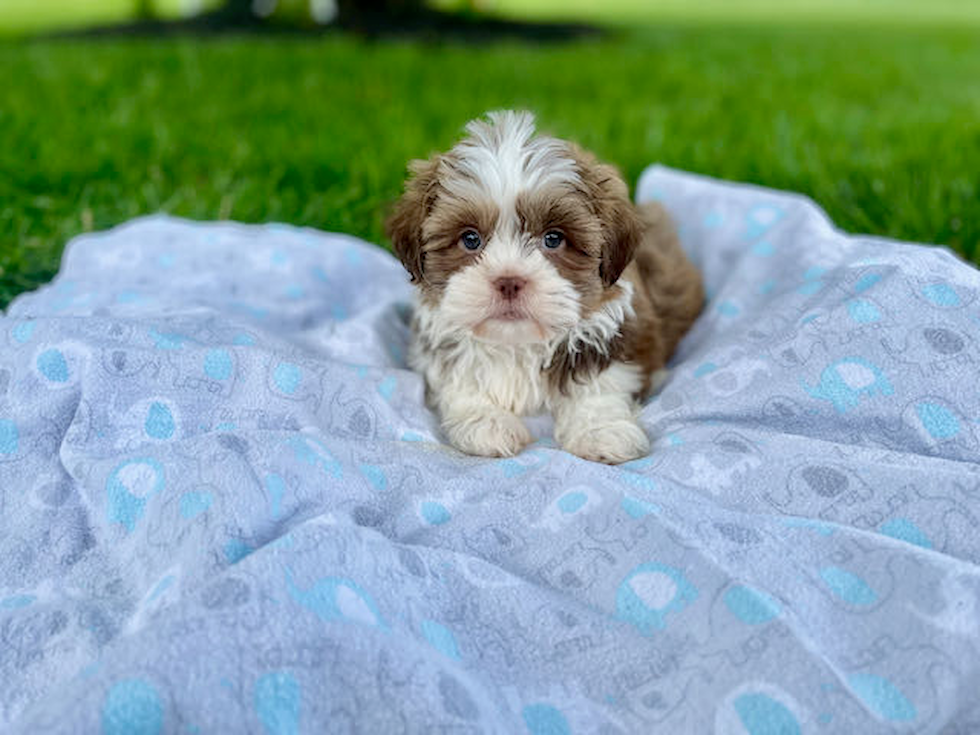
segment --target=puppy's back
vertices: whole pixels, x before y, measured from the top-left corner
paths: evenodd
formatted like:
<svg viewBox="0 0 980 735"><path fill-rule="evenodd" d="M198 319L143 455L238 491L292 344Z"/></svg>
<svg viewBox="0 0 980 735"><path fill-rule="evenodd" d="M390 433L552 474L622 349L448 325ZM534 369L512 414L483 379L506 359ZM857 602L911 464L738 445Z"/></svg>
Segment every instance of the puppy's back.
<svg viewBox="0 0 980 735"><path fill-rule="evenodd" d="M665 362L702 310L705 296L701 276L681 248L674 223L662 206L656 203L646 203L637 207L644 226L643 237L635 252L632 273L635 288L644 291L660 323L663 355Z"/></svg>

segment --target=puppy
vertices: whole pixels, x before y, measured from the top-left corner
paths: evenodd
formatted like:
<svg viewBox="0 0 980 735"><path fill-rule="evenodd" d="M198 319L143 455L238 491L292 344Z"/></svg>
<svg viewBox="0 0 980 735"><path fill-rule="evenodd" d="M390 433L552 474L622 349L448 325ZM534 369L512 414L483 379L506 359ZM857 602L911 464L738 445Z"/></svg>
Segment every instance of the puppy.
<svg viewBox="0 0 980 735"><path fill-rule="evenodd" d="M408 361L426 379L428 402L438 411L446 437L457 449L480 456L512 456L533 440L520 416L550 410L554 420L554 436L564 449L587 460L618 464L647 454L650 441L638 421L639 403L702 308L703 290L699 274L685 256L665 212L657 205L634 207L618 171L568 142L536 134L532 114L503 110L466 125L468 136L447 152L409 165L411 175L386 227L395 251L417 286L419 295Z"/></svg>

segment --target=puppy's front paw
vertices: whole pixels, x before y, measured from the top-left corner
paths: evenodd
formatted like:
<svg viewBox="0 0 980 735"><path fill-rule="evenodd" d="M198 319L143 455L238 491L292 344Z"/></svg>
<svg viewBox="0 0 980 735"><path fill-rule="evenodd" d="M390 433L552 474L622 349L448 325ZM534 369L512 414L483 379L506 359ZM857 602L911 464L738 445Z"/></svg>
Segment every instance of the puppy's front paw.
<svg viewBox="0 0 980 735"><path fill-rule="evenodd" d="M563 447L566 451L588 460L610 464L618 464L644 456L650 451L650 441L642 428L635 420L623 418L602 424L584 427L561 439Z"/></svg>
<svg viewBox="0 0 980 735"><path fill-rule="evenodd" d="M502 410L446 422L444 428L451 443L457 448L466 453L483 456L500 457L509 457L517 454L532 442L533 438L524 423L515 415Z"/></svg>

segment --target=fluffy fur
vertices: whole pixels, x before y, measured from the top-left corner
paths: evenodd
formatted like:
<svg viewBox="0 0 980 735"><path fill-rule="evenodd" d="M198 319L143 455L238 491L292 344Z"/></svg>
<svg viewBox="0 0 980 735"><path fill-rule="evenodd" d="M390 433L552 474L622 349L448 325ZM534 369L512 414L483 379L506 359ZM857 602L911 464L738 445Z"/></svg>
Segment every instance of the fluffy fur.
<svg viewBox="0 0 980 735"><path fill-rule="evenodd" d="M555 419L555 438L566 450L587 459L617 464L647 454L650 441L638 422L638 400L651 388L680 339L699 313L703 302L702 280L681 249L665 212L658 205L635 207L618 172L567 141L536 135L530 113L495 112L466 126L468 136L449 151L410 165L411 177L387 225L393 246L420 291L408 364L425 376L430 402L439 413L446 436L458 449L478 455L507 456L520 452L532 439L520 416L549 410Z"/></svg>

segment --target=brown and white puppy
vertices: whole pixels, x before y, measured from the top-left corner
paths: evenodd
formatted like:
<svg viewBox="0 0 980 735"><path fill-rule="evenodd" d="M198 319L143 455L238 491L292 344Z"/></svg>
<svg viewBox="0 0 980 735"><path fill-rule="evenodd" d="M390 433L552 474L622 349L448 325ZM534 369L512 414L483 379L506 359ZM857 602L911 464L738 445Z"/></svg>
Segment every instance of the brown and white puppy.
<svg viewBox="0 0 980 735"><path fill-rule="evenodd" d="M468 136L449 151L411 164L405 191L388 223L388 235L419 291L408 364L425 376L429 401L438 412L449 442L467 453L505 457L519 452L533 439L520 416L551 410L555 437L565 450L590 460L617 464L647 454L650 442L638 421L638 399L647 393L679 341L701 310L704 294L699 274L683 253L665 212L657 205L634 207L618 171L568 142L535 134L532 114L504 110L467 124Z"/></svg>

